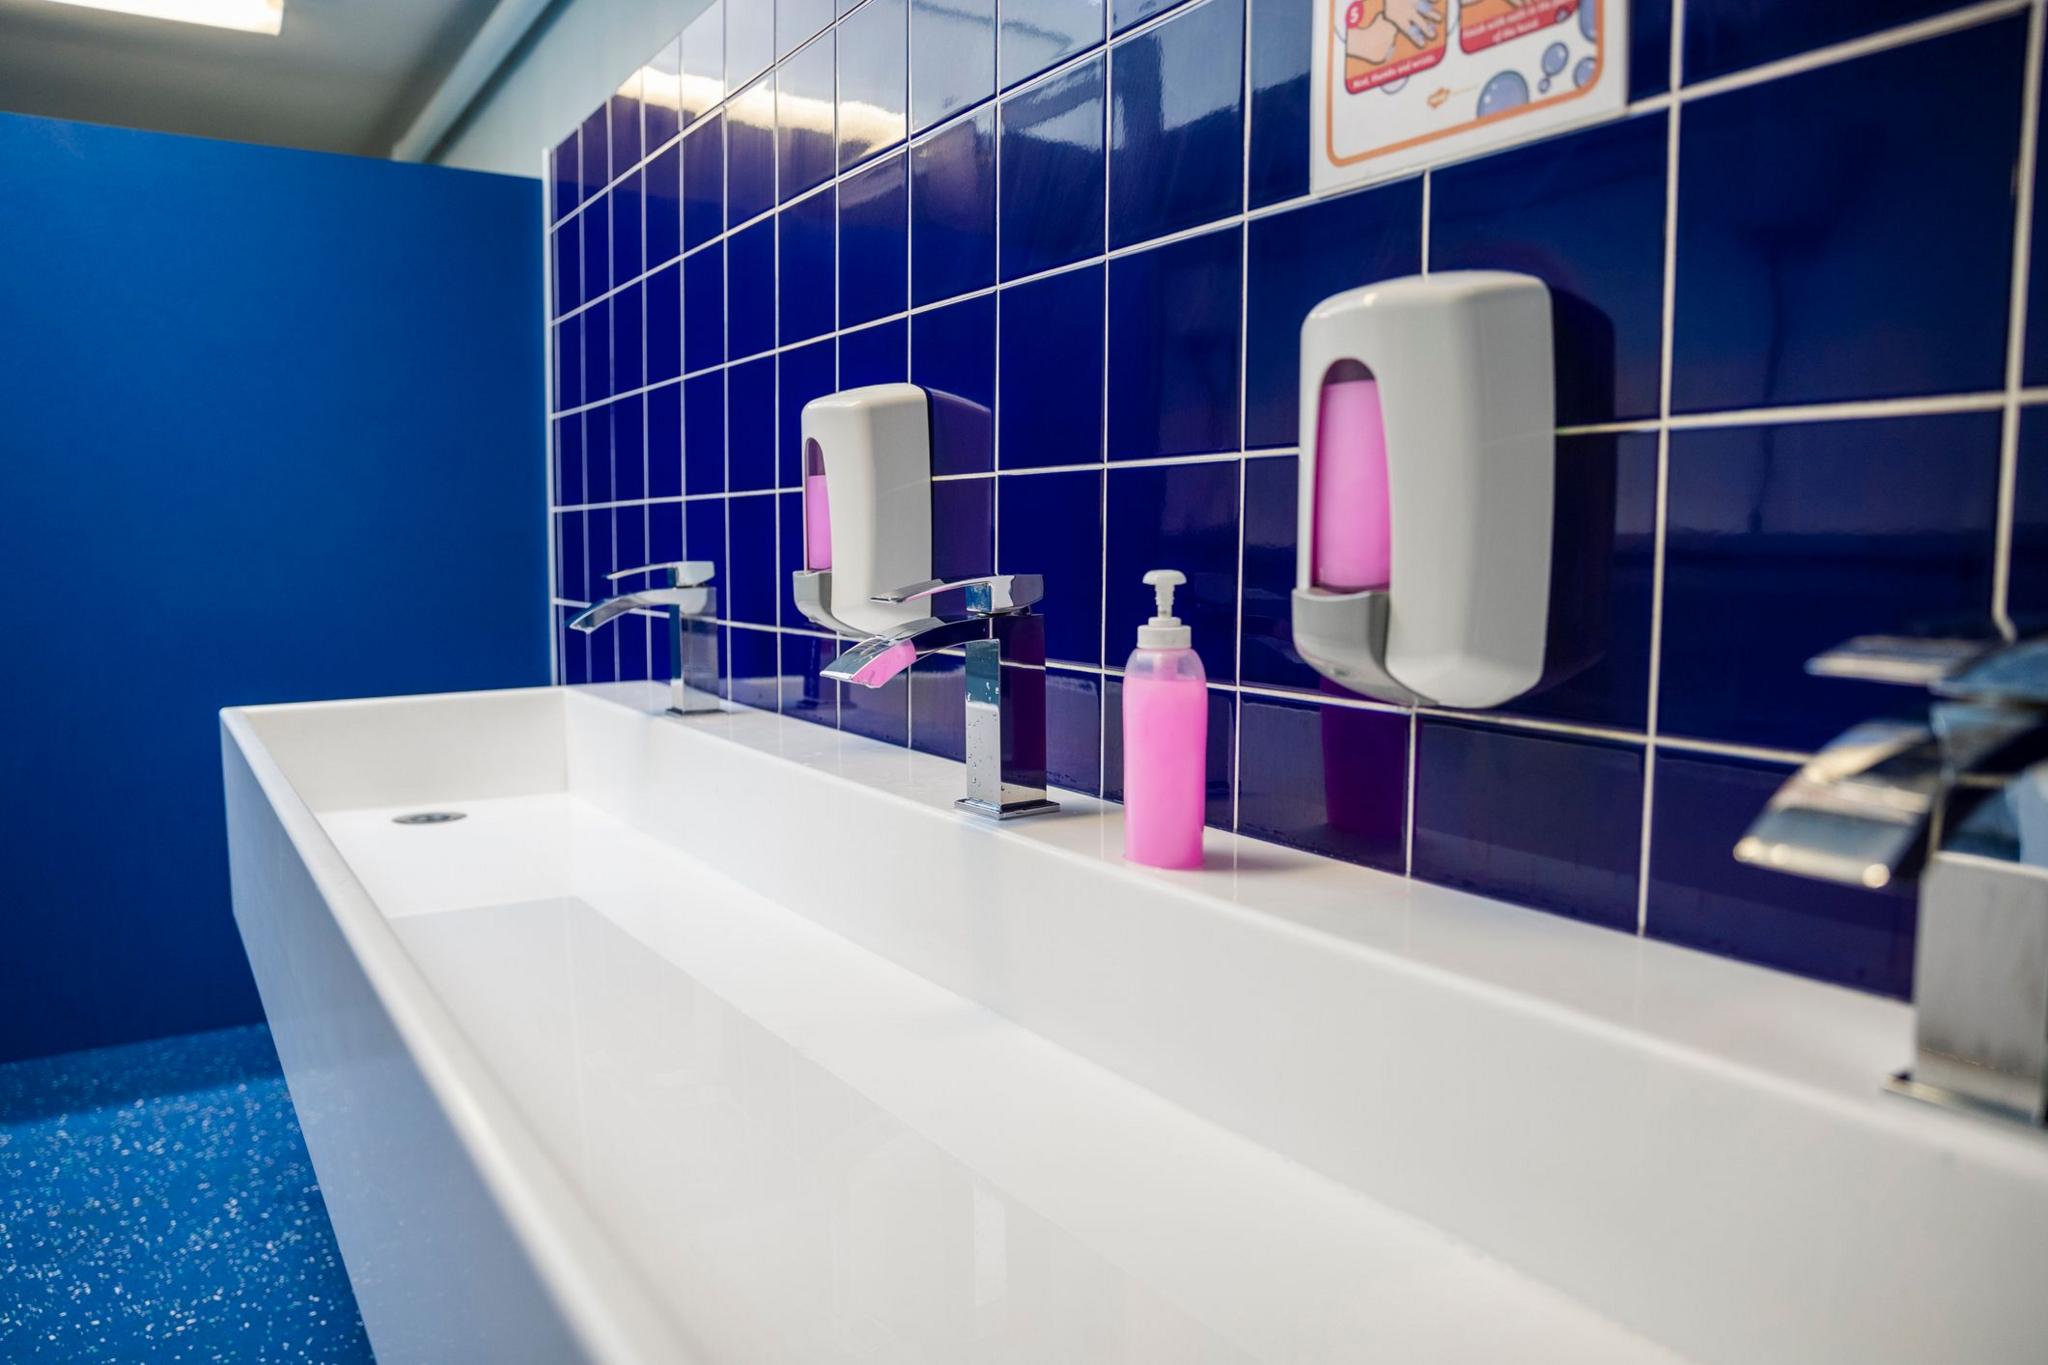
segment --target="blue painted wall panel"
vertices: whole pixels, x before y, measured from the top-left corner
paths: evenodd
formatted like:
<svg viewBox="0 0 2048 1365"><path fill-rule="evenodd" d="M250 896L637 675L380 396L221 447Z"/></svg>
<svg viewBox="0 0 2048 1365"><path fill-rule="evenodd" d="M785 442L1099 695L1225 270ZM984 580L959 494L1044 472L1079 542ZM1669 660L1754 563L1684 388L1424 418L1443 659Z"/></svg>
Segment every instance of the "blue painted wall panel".
<svg viewBox="0 0 2048 1365"><path fill-rule="evenodd" d="M9 598L0 663L0 1061L250 1021L261 1015L229 912L216 713L223 705L542 683L547 676L545 537L530 510L545 495L538 415L541 403L540 189L534 181L0 115L0 469L0 583Z"/></svg>

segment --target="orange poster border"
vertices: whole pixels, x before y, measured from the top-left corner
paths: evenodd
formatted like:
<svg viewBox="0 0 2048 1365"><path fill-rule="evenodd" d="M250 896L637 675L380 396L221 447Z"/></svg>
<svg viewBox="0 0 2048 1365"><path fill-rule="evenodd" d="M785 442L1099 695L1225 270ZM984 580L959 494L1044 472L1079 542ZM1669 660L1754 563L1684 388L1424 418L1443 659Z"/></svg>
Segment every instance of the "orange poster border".
<svg viewBox="0 0 2048 1365"><path fill-rule="evenodd" d="M1340 167L1350 166L1571 101L1595 93L1609 68L1606 61L1608 5L1615 0L1598 0L1599 16L1595 40L1598 48L1594 79L1586 84L1540 100L1520 105L1449 128L1421 135L1348 157L1339 157L1334 146L1334 93L1341 65L1341 52L1333 47L1326 48L1331 58L1326 64L1324 148L1327 164ZM1327 0L1326 21L1334 20L1335 6L1349 0ZM1582 5L1597 0L1580 0ZM1453 5L1460 0L1445 0Z"/></svg>

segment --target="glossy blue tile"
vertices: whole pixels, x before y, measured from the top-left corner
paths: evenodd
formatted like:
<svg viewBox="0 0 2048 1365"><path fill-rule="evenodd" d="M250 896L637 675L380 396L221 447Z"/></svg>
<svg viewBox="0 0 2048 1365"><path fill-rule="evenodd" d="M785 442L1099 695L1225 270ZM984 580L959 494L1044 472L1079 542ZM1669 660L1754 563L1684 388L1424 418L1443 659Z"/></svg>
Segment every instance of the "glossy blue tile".
<svg viewBox="0 0 2048 1365"><path fill-rule="evenodd" d="M1877 715L1924 715L1925 698L1912 690L1807 676L1803 663L1823 650L1859 634L1971 634L1989 629L2000 420L1993 412L1677 432L1670 439L1659 718L1664 733L1802 751L1816 749L1851 723Z"/></svg>
<svg viewBox="0 0 2048 1365"><path fill-rule="evenodd" d="M827 727L837 727L839 685L821 677L821 671L837 656L839 649L835 640L792 634L781 637L783 685L780 696L783 714Z"/></svg>
<svg viewBox="0 0 2048 1365"><path fill-rule="evenodd" d="M725 373L715 369L683 381L684 425L684 491L687 495L725 492Z"/></svg>
<svg viewBox="0 0 2048 1365"><path fill-rule="evenodd" d="M950 474L983 471L994 468L995 409L996 301L994 295L983 295L914 315L911 324L910 380L947 398L934 405L932 438L934 472Z"/></svg>
<svg viewBox="0 0 2048 1365"><path fill-rule="evenodd" d="M1261 696L1242 696L1237 828L1240 833L1354 863L1400 873L1404 868L1409 722L1405 715L1342 705L1288 702Z"/></svg>
<svg viewBox="0 0 2048 1365"><path fill-rule="evenodd" d="M642 71L642 115L646 148L650 153L675 137L681 128L681 70L680 35L650 59Z"/></svg>
<svg viewBox="0 0 2048 1365"><path fill-rule="evenodd" d="M956 656L934 655L918 660L908 672L911 679L911 748L964 762L964 661Z"/></svg>
<svg viewBox="0 0 2048 1365"><path fill-rule="evenodd" d="M641 499L647 495L644 398L637 395L614 401L610 408L612 435L613 500L624 501ZM631 560L630 564L644 564L645 560Z"/></svg>
<svg viewBox="0 0 2048 1365"><path fill-rule="evenodd" d="M777 553L776 500L772 495L737 496L728 500L726 599L731 620L769 626L776 625L779 583Z"/></svg>
<svg viewBox="0 0 2048 1365"><path fill-rule="evenodd" d="M843 685L839 690L839 725L844 730L886 743L905 745L909 742L911 677L906 670L878 689Z"/></svg>
<svg viewBox="0 0 2048 1365"><path fill-rule="evenodd" d="M583 379L583 401L590 402L608 397L614 392L612 360L611 300L605 299L590 305L580 316L582 325Z"/></svg>
<svg viewBox="0 0 2048 1365"><path fill-rule="evenodd" d="M1103 421L1103 267L1098 264L1005 289L1000 298L998 446L1001 468L1009 469L1094 462L1102 459Z"/></svg>
<svg viewBox="0 0 2048 1365"><path fill-rule="evenodd" d="M1101 663L1102 472L1085 470L1054 473L999 476L997 498L999 566L1003 572L1042 574L1046 592L1040 608L1046 618L1046 647L1049 660L1096 665Z"/></svg>
<svg viewBox="0 0 2048 1365"><path fill-rule="evenodd" d="M1243 196L1243 0L1195 0L1169 19L1111 50L1115 112L1111 120L1110 237L1112 247L1126 246L1237 213Z"/></svg>
<svg viewBox="0 0 2048 1365"><path fill-rule="evenodd" d="M648 508L648 560L650 564L677 563L685 559L683 522L684 503L671 501L652 503ZM680 448L675 453L679 459Z"/></svg>
<svg viewBox="0 0 2048 1365"><path fill-rule="evenodd" d="M638 162L643 154L640 93L641 83L637 69L609 100L609 128L611 141L610 171L615 178Z"/></svg>
<svg viewBox="0 0 2048 1365"><path fill-rule="evenodd" d="M908 158L899 152L844 180L839 187L839 242L842 258L839 282L839 325L847 328L904 311L907 306L908 256Z"/></svg>
<svg viewBox="0 0 2048 1365"><path fill-rule="evenodd" d="M1005 0L1001 6L998 45L999 83L1004 90L1071 56L1098 45L1104 40L1106 15L1103 0Z"/></svg>
<svg viewBox="0 0 2048 1365"><path fill-rule="evenodd" d="M684 311L683 362L686 373L724 362L725 357L725 248L723 242L715 244L686 258L683 262L683 305Z"/></svg>
<svg viewBox="0 0 2048 1365"><path fill-rule="evenodd" d="M911 0L909 19L911 69L909 75L910 126L918 131L992 96L995 84L996 0Z"/></svg>
<svg viewBox="0 0 2048 1365"><path fill-rule="evenodd" d="M1178 569L1188 580L1175 596L1175 614L1192 628L1195 646L1211 684L1235 682L1238 595L1239 465L1235 460L1197 464L1114 468L1108 472L1107 525L1114 529L1107 538L1106 661L1119 664L1135 645L1136 631L1154 612L1154 591L1142 582L1144 573L1157 568Z"/></svg>
<svg viewBox="0 0 2048 1365"><path fill-rule="evenodd" d="M681 373L682 271L680 262L672 262L648 278L645 284L646 318L646 382L651 384L675 377Z"/></svg>
<svg viewBox="0 0 2048 1365"><path fill-rule="evenodd" d="M1208 691L1206 825L1228 830L1233 824L1233 791L1237 752L1235 732L1236 712L1233 693L1213 686ZM1103 742L1102 793L1106 800L1123 800L1122 699L1122 678L1115 676L1105 676L1102 721Z"/></svg>
<svg viewBox="0 0 2048 1365"><path fill-rule="evenodd" d="M724 499L688 502L683 506L685 552L688 558L710 561L715 566L716 576L713 581L720 585L722 597L727 565L726 506Z"/></svg>
<svg viewBox="0 0 2048 1365"><path fill-rule="evenodd" d="M611 573L647 565L645 506L636 505L612 509L614 541Z"/></svg>
<svg viewBox="0 0 2048 1365"><path fill-rule="evenodd" d="M836 187L830 187L784 209L778 216L780 240L779 317L779 342L785 345L832 331L835 317L835 265Z"/></svg>
<svg viewBox="0 0 2048 1365"><path fill-rule="evenodd" d="M618 681L643 681L651 677L649 618L636 612L616 619L610 628L615 638L618 657Z"/></svg>
<svg viewBox="0 0 2048 1365"><path fill-rule="evenodd" d="M833 21L835 10L834 0L775 0L776 22L776 56L782 58L795 51Z"/></svg>
<svg viewBox="0 0 2048 1365"><path fill-rule="evenodd" d="M584 503L583 443L581 418L573 417L558 418L550 423L554 470L553 493L555 506L566 506Z"/></svg>
<svg viewBox="0 0 2048 1365"><path fill-rule="evenodd" d="M2008 602L2010 613L2024 635L2048 631L2048 408L2022 409L2017 457Z"/></svg>
<svg viewBox="0 0 2048 1365"><path fill-rule="evenodd" d="M778 184L780 201L786 202L833 177L836 167L836 147L834 37L829 34L783 62L777 69Z"/></svg>
<svg viewBox="0 0 2048 1365"><path fill-rule="evenodd" d="M730 492L769 489L776 487L775 434L775 400L776 356L766 355L734 365L727 371L727 479ZM735 523L734 536L740 535Z"/></svg>
<svg viewBox="0 0 2048 1365"><path fill-rule="evenodd" d="M613 174L609 158L610 141L608 124L609 104L602 104L585 119L580 132L582 197L586 202L609 183Z"/></svg>
<svg viewBox="0 0 2048 1365"><path fill-rule="evenodd" d="M1432 269L1505 269L1537 276L1552 290L1555 341L1556 415L1560 425L1580 425L1656 416L1661 382L1663 260L1665 236L1667 115L1660 112L1600 126L1436 171L1432 180L1430 253Z"/></svg>
<svg viewBox="0 0 2048 1365"><path fill-rule="evenodd" d="M678 256L681 251L681 148L678 144L670 146L650 160L644 172L644 259L648 268L654 268Z"/></svg>
<svg viewBox="0 0 2048 1365"><path fill-rule="evenodd" d="M612 212L612 284L624 284L646 267L641 253L641 172L636 171L613 186L606 198Z"/></svg>
<svg viewBox="0 0 2048 1365"><path fill-rule="evenodd" d="M1324 685L1318 674L1303 661L1291 642L1291 594L1297 577L1298 457L1290 455L1246 459L1244 469L1242 600L1240 653L1243 682L1260 686L1317 691Z"/></svg>
<svg viewBox="0 0 2048 1365"><path fill-rule="evenodd" d="M1237 449L1239 434L1238 381L1242 261L1241 229L1234 227L1111 260L1108 278L1108 455L1111 460L1149 458Z"/></svg>
<svg viewBox="0 0 2048 1365"><path fill-rule="evenodd" d="M550 235L552 299L552 317L559 317L580 305L583 300L581 275L582 259L581 228L583 219L579 216L555 228Z"/></svg>
<svg viewBox="0 0 2048 1365"><path fill-rule="evenodd" d="M1104 147L1105 63L1099 56L1001 102L1001 275L1006 280L1036 273L1104 251Z"/></svg>
<svg viewBox="0 0 2048 1365"><path fill-rule="evenodd" d="M585 563L584 524L585 518L581 512L555 515L556 593L567 600L589 602L587 570Z"/></svg>
<svg viewBox="0 0 2048 1365"><path fill-rule="evenodd" d="M678 383L667 383L649 391L646 398L647 448L647 496L654 498L677 497L683 492L682 443L682 386Z"/></svg>
<svg viewBox="0 0 2048 1365"><path fill-rule="evenodd" d="M607 503L613 501L612 422L608 406L588 408L582 415L585 470L585 500L590 503Z"/></svg>
<svg viewBox="0 0 2048 1365"><path fill-rule="evenodd" d="M2048 215L2037 213L2031 219L2029 270L2026 297L2026 332L2023 349L2023 382L2032 388L2048 384ZM2048 102L2042 102L2036 116L2035 174L2037 184L2042 183L2041 164L2043 147L2048 144ZM2048 31L2043 32L2042 43L2048 47Z"/></svg>
<svg viewBox="0 0 2048 1365"><path fill-rule="evenodd" d="M682 123L687 127L703 116L719 102L725 91L726 64L724 10L723 0L713 0L684 30L681 36L681 65L684 77L679 110Z"/></svg>
<svg viewBox="0 0 2048 1365"><path fill-rule="evenodd" d="M838 166L843 170L904 140L907 130L907 37L906 0L867 0L838 27Z"/></svg>
<svg viewBox="0 0 2048 1365"><path fill-rule="evenodd" d="M724 116L726 136L726 226L731 227L747 221L772 208L776 201L776 157L777 147L775 77L766 75L736 94L726 105Z"/></svg>
<svg viewBox="0 0 2048 1365"><path fill-rule="evenodd" d="M728 90L738 88L769 67L776 56L774 4L741 0L724 0L725 79Z"/></svg>
<svg viewBox="0 0 2048 1365"><path fill-rule="evenodd" d="M614 521L612 509L599 509L582 513L586 570L584 585L586 597L593 601L604 589L605 577L619 563L614 556ZM606 666L608 670L616 667L609 661ZM607 648L604 652L609 657L614 653Z"/></svg>
<svg viewBox="0 0 2048 1365"><path fill-rule="evenodd" d="M1911 882L1875 892L1804 879L1735 862L1731 850L1791 770L1773 765L1660 751L1656 761L1646 932L1652 937L1894 997L1910 997L1917 905Z"/></svg>
<svg viewBox="0 0 2048 1365"><path fill-rule="evenodd" d="M1420 269L1421 194L1419 178L1342 196L1254 220L1248 230L1245 438L1249 447L1295 445L1298 420L1299 330L1309 310L1330 295L1377 280L1414 273Z"/></svg>
<svg viewBox="0 0 2048 1365"><path fill-rule="evenodd" d="M1629 61L1629 98L1639 100L1667 92L1670 87L1672 16L1672 0L1630 0Z"/></svg>
<svg viewBox="0 0 2048 1365"><path fill-rule="evenodd" d="M903 382L908 378L908 323L901 318L841 334L838 341L840 388L848 389L884 383Z"/></svg>
<svg viewBox="0 0 2048 1365"><path fill-rule="evenodd" d="M636 283L619 291L609 300L611 324L612 393L622 393L638 387L644 382L644 324L642 286Z"/></svg>
<svg viewBox="0 0 2048 1365"><path fill-rule="evenodd" d="M611 287L610 249L611 237L610 224L611 212L607 199L601 196L590 203L579 217L582 257L582 296L587 299L599 297Z"/></svg>
<svg viewBox="0 0 2048 1365"><path fill-rule="evenodd" d="M1252 208L1307 194L1309 187L1310 89L1311 44L1313 35L1312 0L1253 0L1250 30L1250 86L1251 130L1248 190Z"/></svg>
<svg viewBox="0 0 2048 1365"><path fill-rule="evenodd" d="M572 614L568 608L559 608L556 613L559 623L557 653L557 680L563 684L580 685L590 682L589 638L581 632L569 630L566 625Z"/></svg>
<svg viewBox="0 0 2048 1365"><path fill-rule="evenodd" d="M933 484L933 574L951 582L994 572L994 481L993 477L943 480Z"/></svg>
<svg viewBox="0 0 2048 1365"><path fill-rule="evenodd" d="M1138 23L1155 16L1186 2L1186 0L1113 0L1111 11L1111 27L1113 33L1121 33Z"/></svg>
<svg viewBox="0 0 2048 1365"><path fill-rule="evenodd" d="M1643 754L1634 747L1464 724L1424 716L1417 736L1412 874L1417 877L1629 932L1636 927L1641 840Z"/></svg>
<svg viewBox="0 0 2048 1365"><path fill-rule="evenodd" d="M776 632L734 627L726 633L726 665L729 679L727 696L738 704L771 711L779 709L780 679L779 636Z"/></svg>
<svg viewBox="0 0 2048 1365"><path fill-rule="evenodd" d="M685 250L715 239L725 228L725 169L724 114L712 116L693 128L683 141L682 192L682 233Z"/></svg>
<svg viewBox="0 0 2048 1365"><path fill-rule="evenodd" d="M836 345L830 337L805 346L781 352L777 357L779 430L777 468L777 486L787 489L801 488L803 482L801 420L803 407L813 399L832 393L841 386L836 382Z"/></svg>
<svg viewBox="0 0 2048 1365"><path fill-rule="evenodd" d="M1568 655L1564 631L1576 626L1577 666L1501 709L1510 714L1636 731L1647 725L1649 656L1654 577L1657 439L1653 432L1563 437L1557 443L1558 477L1555 504L1551 665ZM1598 562L1573 553L1583 545L1585 556L1600 555Z"/></svg>
<svg viewBox="0 0 2048 1365"><path fill-rule="evenodd" d="M1962 6L1968 0L1864 0L1857 4L1807 4L1775 7L1764 0L1689 0L1685 7L1684 61L1686 82L1690 84L1752 66L1869 34Z"/></svg>
<svg viewBox="0 0 2048 1365"><path fill-rule="evenodd" d="M1992 389L2003 380L2025 22L2017 17L1689 103L1681 124L1673 403L1685 412ZM1918 92L1912 106L1869 98L1870 91L1909 87ZM1900 193L1901 167L1913 167L1913 192Z"/></svg>
<svg viewBox="0 0 2048 1365"><path fill-rule="evenodd" d="M775 346L776 309L775 280L776 254L775 221L767 218L731 236L726 243L727 273L727 343L729 355L736 358L753 355Z"/></svg>
<svg viewBox="0 0 2048 1365"><path fill-rule="evenodd" d="M573 131L553 149L550 162L550 203L551 221L560 222L582 199L579 131Z"/></svg>
<svg viewBox="0 0 2048 1365"><path fill-rule="evenodd" d="M583 323L579 315L554 328L554 357L556 373L556 406L559 411L580 406L584 400L582 341Z"/></svg>
<svg viewBox="0 0 2048 1365"><path fill-rule="evenodd" d="M1048 785L1091 795L1099 794L1101 783L1102 680L1101 675L1049 668L1045 674L1046 702L1046 760Z"/></svg>
<svg viewBox="0 0 2048 1365"><path fill-rule="evenodd" d="M990 105L913 145L910 151L912 302L922 305L993 285L996 276L995 109Z"/></svg>

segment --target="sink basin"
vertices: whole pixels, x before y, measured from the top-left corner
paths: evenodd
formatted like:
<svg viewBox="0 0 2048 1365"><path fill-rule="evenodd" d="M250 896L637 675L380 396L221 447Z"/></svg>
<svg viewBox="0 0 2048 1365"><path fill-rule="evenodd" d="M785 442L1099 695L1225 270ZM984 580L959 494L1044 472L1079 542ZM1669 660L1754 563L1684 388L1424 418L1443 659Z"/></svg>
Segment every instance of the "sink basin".
<svg viewBox="0 0 2048 1365"><path fill-rule="evenodd" d="M373 1346L387 1359L987 1362L2039 1360L2048 1314L2033 1283L2048 1246L2048 1143L1883 1096L1878 1083L1910 1050L1906 1007L1211 831L1205 872L1159 873L1122 864L1119 808L1065 792L1060 815L998 828L955 813L959 765L761 712L666 717L663 689L632 684L236 709L222 714L235 910Z"/></svg>

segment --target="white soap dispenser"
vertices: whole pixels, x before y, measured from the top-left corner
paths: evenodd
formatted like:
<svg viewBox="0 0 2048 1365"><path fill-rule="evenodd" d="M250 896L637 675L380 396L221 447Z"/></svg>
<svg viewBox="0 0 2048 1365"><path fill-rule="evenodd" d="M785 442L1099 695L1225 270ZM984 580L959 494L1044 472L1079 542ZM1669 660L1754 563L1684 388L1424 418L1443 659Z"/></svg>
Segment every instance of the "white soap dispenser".
<svg viewBox="0 0 2048 1365"><path fill-rule="evenodd" d="M1142 580L1155 589L1156 614L1137 631L1137 646L1127 660L1122 688L1125 855L1129 861L1162 868L1200 867L1206 795L1207 697L1205 670L1192 645L1191 629L1173 614L1173 593L1186 577L1175 570L1152 570Z"/></svg>
<svg viewBox="0 0 2048 1365"><path fill-rule="evenodd" d="M1295 647L1319 673L1355 691L1389 701L1469 708L1496 707L1536 687L1544 678L1552 568L1555 458L1551 301L1545 284L1531 276L1474 270L1395 279L1334 295L1311 311L1301 331L1301 444L1297 586L1291 601Z"/></svg>
<svg viewBox="0 0 2048 1365"><path fill-rule="evenodd" d="M878 635L929 616L929 602L888 603L874 598L933 579L930 401L924 388L898 382L847 390L809 401L801 415L805 476L806 568L794 574L793 593L805 616L823 629L854 636Z"/></svg>

